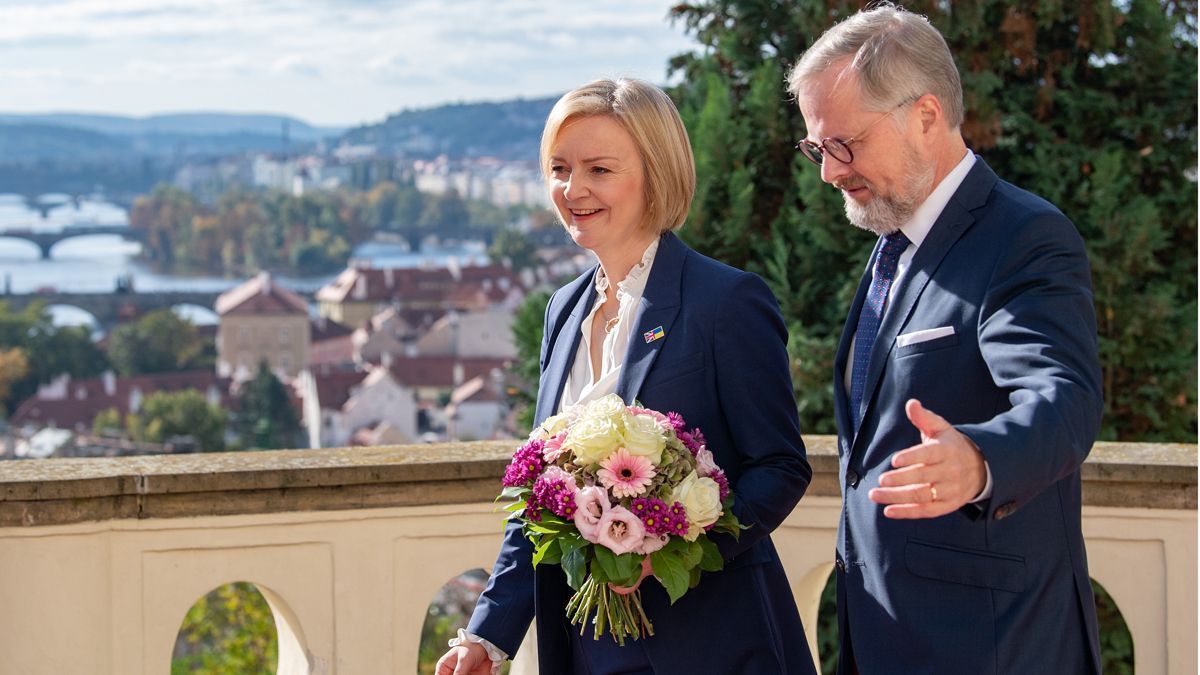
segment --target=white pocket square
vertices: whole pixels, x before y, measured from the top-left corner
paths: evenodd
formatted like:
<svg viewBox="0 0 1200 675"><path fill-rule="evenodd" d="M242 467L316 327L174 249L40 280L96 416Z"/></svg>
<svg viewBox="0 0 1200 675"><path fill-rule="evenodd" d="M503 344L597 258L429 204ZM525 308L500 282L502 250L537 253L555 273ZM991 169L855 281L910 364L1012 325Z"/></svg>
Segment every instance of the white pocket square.
<svg viewBox="0 0 1200 675"><path fill-rule="evenodd" d="M953 326L942 327L917 331L900 335L896 339L896 347L899 348L921 343L947 336L954 335L955 331Z"/></svg>

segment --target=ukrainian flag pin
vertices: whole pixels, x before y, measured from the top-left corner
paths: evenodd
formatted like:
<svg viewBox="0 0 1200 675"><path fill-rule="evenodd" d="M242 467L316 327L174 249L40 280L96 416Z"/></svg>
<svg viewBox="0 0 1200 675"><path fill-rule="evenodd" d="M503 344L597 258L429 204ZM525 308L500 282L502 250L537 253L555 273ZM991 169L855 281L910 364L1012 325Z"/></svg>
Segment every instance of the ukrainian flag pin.
<svg viewBox="0 0 1200 675"><path fill-rule="evenodd" d="M650 343L661 338L665 337L665 333L663 327L660 325L649 331L645 332L643 336L646 343Z"/></svg>

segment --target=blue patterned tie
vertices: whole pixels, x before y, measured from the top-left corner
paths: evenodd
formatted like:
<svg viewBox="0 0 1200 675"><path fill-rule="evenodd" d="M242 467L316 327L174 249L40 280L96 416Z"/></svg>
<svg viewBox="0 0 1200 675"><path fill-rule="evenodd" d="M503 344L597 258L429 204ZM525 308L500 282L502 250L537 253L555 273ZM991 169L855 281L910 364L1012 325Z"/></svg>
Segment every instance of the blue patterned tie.
<svg viewBox="0 0 1200 675"><path fill-rule="evenodd" d="M873 278L866 297L861 308L857 324L851 380L849 413L851 424L857 429L860 407L864 393L871 354L897 268L898 259L911 242L900 230L884 237L884 242L876 257Z"/></svg>

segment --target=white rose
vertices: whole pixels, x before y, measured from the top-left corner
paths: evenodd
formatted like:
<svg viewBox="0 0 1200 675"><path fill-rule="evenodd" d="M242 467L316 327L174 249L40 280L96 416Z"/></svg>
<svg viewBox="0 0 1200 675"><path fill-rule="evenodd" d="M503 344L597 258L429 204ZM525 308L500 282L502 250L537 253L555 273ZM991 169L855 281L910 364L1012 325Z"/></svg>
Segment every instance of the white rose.
<svg viewBox="0 0 1200 675"><path fill-rule="evenodd" d="M710 478L701 478L694 470L679 484L673 490L670 500L682 503L686 510L690 529L685 537L688 541L694 541L705 527L714 523L722 513L719 486Z"/></svg>
<svg viewBox="0 0 1200 675"><path fill-rule="evenodd" d="M656 466L660 465L662 453L666 442L664 431L655 418L649 415L641 414L626 417L623 437L624 446L631 455L643 456Z"/></svg>
<svg viewBox="0 0 1200 675"><path fill-rule="evenodd" d="M541 440L546 440L557 435L566 429L568 425L568 416L564 413L546 418L531 436Z"/></svg>
<svg viewBox="0 0 1200 675"><path fill-rule="evenodd" d="M615 422L622 422L627 415L626 407L621 397L615 394L609 394L589 403L588 403L582 414L583 419L599 417L610 419Z"/></svg>
<svg viewBox="0 0 1200 675"><path fill-rule="evenodd" d="M601 416L593 417L588 416L579 421L568 433L563 445L574 453L577 463L584 465L596 465L611 454L622 442L620 425L609 418Z"/></svg>

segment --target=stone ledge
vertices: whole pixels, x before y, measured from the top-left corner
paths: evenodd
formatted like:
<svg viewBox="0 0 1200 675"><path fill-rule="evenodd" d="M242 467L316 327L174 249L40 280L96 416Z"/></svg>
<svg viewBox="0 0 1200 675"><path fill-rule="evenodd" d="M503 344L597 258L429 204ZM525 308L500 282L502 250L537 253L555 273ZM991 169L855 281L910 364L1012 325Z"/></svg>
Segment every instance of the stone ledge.
<svg viewBox="0 0 1200 675"><path fill-rule="evenodd" d="M55 459L0 462L0 527L51 525L128 518L167 518L195 516L391 507L492 501L499 489L499 479L516 444L512 440L431 445L248 452L100 459ZM1083 469L1084 499L1088 505L1178 509L1197 508L1197 445L1186 444L1097 443ZM805 436L814 476L807 494L818 496L839 496L837 444L834 436Z"/></svg>

